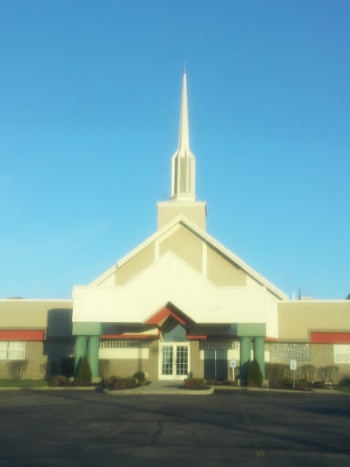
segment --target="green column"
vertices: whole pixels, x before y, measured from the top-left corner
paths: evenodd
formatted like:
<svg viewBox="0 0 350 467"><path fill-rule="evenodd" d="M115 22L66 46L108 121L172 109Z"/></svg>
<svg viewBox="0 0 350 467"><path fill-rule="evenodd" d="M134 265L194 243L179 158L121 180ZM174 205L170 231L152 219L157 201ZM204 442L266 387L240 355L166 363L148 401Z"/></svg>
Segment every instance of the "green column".
<svg viewBox="0 0 350 467"><path fill-rule="evenodd" d="M240 339L240 375L241 385L247 385L247 380L248 370L251 353L251 342L250 337L246 336L241 336Z"/></svg>
<svg viewBox="0 0 350 467"><path fill-rule="evenodd" d="M99 336L89 336L88 341L88 353L87 355L91 370L92 374L92 378L94 379L98 378L99 374L98 373L98 366L99 344Z"/></svg>
<svg viewBox="0 0 350 467"><path fill-rule="evenodd" d="M77 372L79 363L84 356L86 355L87 345L87 336L78 335L76 336L75 347L75 364L74 369L75 375Z"/></svg>
<svg viewBox="0 0 350 467"><path fill-rule="evenodd" d="M264 350L265 348L264 337L254 337L253 347L254 357L257 361L259 363L262 374L264 379L265 379L265 359Z"/></svg>

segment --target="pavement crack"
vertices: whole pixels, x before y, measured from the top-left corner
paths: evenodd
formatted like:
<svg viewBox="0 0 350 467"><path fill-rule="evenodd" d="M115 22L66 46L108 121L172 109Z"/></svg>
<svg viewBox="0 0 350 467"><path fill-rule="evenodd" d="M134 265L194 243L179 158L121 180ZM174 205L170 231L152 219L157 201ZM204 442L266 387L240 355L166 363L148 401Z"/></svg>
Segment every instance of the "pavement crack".
<svg viewBox="0 0 350 467"><path fill-rule="evenodd" d="M153 446L156 445L164 429L162 422L158 421L157 424L157 428L154 433L152 439L151 443Z"/></svg>
<svg viewBox="0 0 350 467"><path fill-rule="evenodd" d="M241 407L241 411L244 421L245 425L248 429L251 441L252 444L255 450L257 458L258 457L265 457L265 453L259 440L256 434L254 427L247 411L242 408L244 407Z"/></svg>

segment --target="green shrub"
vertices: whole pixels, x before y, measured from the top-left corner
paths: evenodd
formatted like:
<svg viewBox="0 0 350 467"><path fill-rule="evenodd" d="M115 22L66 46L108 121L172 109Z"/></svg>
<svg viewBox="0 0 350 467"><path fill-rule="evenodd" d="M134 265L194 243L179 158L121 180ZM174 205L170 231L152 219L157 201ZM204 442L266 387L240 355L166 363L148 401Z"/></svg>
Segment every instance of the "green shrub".
<svg viewBox="0 0 350 467"><path fill-rule="evenodd" d="M85 357L81 359L76 377L76 379L81 380L86 384L92 383L91 382L92 378L92 374L90 366L88 359Z"/></svg>
<svg viewBox="0 0 350 467"><path fill-rule="evenodd" d="M137 371L133 376L134 380L135 378L136 383L140 385L140 386L144 386L146 384L146 380L145 373L141 371Z"/></svg>
<svg viewBox="0 0 350 467"><path fill-rule="evenodd" d="M263 382L263 376L258 361L254 358L249 364L248 370L247 381L249 387L261 387Z"/></svg>
<svg viewBox="0 0 350 467"><path fill-rule="evenodd" d="M292 374L289 365L284 364L270 363L266 363L265 368L266 373L266 377L269 382L269 387L278 387L282 386L285 380L292 380Z"/></svg>

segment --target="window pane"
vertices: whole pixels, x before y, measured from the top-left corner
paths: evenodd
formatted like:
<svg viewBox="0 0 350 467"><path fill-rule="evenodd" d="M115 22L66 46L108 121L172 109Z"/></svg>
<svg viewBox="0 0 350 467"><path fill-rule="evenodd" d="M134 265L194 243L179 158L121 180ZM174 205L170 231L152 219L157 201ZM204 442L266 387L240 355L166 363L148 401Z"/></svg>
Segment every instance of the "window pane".
<svg viewBox="0 0 350 467"><path fill-rule="evenodd" d="M24 350L25 348L25 342L21 341L10 341L9 344L9 350L15 350L13 349L20 350Z"/></svg>
<svg viewBox="0 0 350 467"><path fill-rule="evenodd" d="M24 351L22 350L9 350L8 353L8 359L15 360L23 360L25 355Z"/></svg>
<svg viewBox="0 0 350 467"><path fill-rule="evenodd" d="M334 359L335 363L350 363L350 345L343 344L345 345L334 345Z"/></svg>

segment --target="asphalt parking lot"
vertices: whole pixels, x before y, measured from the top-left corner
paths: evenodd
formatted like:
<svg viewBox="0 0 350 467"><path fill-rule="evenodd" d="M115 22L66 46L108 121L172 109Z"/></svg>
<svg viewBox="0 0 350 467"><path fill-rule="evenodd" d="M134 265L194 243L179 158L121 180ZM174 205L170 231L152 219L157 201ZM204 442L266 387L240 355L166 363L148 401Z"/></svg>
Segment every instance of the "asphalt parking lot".
<svg viewBox="0 0 350 467"><path fill-rule="evenodd" d="M220 465L271 466L281 465L286 466L350 466L350 397L341 394L285 393L243 391L202 396L170 395L114 395L74 391L1 391L0 396L0 466L93 466L97 465L140 466L216 466Z"/></svg>

